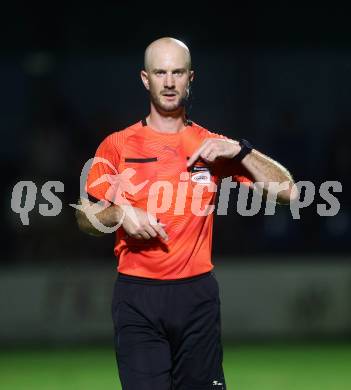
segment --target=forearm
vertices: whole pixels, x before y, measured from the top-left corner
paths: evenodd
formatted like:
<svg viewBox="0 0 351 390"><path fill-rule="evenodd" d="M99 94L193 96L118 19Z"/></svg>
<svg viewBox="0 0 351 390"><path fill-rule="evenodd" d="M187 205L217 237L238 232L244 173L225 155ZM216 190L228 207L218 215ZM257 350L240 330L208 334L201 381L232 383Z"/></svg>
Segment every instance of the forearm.
<svg viewBox="0 0 351 390"><path fill-rule="evenodd" d="M297 195L296 188L294 187L294 181L289 171L280 164L269 157L254 149L240 162L250 174L252 177L254 182L263 182L263 187L261 186L266 195L270 191L274 191L274 187L269 183L277 183L283 186L283 183L286 183L286 188L278 192L277 197L277 202L283 204L289 203L292 200L296 199Z"/></svg>
<svg viewBox="0 0 351 390"><path fill-rule="evenodd" d="M233 169L236 173L241 170L238 166L238 161L240 161L241 167L250 178L254 184L252 186L255 188L259 187L263 191L264 195L271 195L270 199L282 204L286 204L298 198L298 192L290 173L283 166L267 156L248 146L243 142L227 139L207 138L188 160L187 165L189 167L194 164L196 160L200 157L207 163L212 163L218 158L225 159L229 159L228 169L234 163Z"/></svg>
<svg viewBox="0 0 351 390"><path fill-rule="evenodd" d="M101 211L96 213L95 216L101 224L107 227L112 227L117 225L122 217L122 211L117 205L113 205L105 209L101 208ZM90 211L86 208L81 210L76 209L76 219L80 230L86 233L91 235L100 236L104 234L100 230L93 226L87 215ZM79 201L79 204L82 205L82 201ZM89 201L89 206L93 205Z"/></svg>

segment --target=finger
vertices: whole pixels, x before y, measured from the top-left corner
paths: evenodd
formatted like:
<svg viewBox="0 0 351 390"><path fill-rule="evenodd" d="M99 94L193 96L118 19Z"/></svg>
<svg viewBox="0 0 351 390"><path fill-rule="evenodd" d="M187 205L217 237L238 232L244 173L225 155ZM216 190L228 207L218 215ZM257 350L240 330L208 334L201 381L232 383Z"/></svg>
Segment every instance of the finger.
<svg viewBox="0 0 351 390"><path fill-rule="evenodd" d="M216 152L212 150L213 151L211 151L204 157L202 158L208 162L214 162L217 157L217 153Z"/></svg>
<svg viewBox="0 0 351 390"><path fill-rule="evenodd" d="M141 239L149 240L151 237L147 231L145 230L140 232L139 233L140 237L141 235Z"/></svg>
<svg viewBox="0 0 351 390"><path fill-rule="evenodd" d="M147 231L143 230L139 230L133 233L127 233L129 237L131 237L135 239L141 240L150 239L151 237L148 233Z"/></svg>
<svg viewBox="0 0 351 390"><path fill-rule="evenodd" d="M155 224L154 228L157 232L160 237L166 241L168 240L168 236L166 232L160 224L156 225Z"/></svg>
<svg viewBox="0 0 351 390"><path fill-rule="evenodd" d="M212 146L214 145L208 145L202 152L200 155L201 158L205 160L208 160L209 155L213 152L213 148Z"/></svg>
<svg viewBox="0 0 351 390"><path fill-rule="evenodd" d="M209 140L205 140L203 144L197 149L189 159L187 163L187 167L189 167L198 159L200 155L207 146L207 141Z"/></svg>
<svg viewBox="0 0 351 390"><path fill-rule="evenodd" d="M154 228L154 226L150 225L148 226L147 227L146 225L145 230L150 236L151 237L153 238L157 236L157 232Z"/></svg>

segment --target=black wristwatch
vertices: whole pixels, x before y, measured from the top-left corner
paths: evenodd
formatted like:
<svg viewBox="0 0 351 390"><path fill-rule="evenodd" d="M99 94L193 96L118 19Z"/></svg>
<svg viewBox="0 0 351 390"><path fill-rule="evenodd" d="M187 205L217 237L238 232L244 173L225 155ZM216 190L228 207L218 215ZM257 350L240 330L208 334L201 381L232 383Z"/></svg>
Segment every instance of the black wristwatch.
<svg viewBox="0 0 351 390"><path fill-rule="evenodd" d="M233 157L232 161L240 162L242 161L244 157L252 151L253 147L250 143L250 142L244 139L240 139L239 142L240 147L241 145L241 149L239 153Z"/></svg>

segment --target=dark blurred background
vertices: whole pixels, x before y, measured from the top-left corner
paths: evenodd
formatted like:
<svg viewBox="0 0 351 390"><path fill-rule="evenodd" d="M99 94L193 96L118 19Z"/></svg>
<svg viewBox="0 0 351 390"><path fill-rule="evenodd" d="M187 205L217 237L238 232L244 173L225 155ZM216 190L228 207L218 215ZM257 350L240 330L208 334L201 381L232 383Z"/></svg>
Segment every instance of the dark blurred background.
<svg viewBox="0 0 351 390"><path fill-rule="evenodd" d="M2 263L27 262L49 262L73 257L76 262L97 256L111 260L113 237L96 240L77 231L70 203L75 202L79 193L79 175L84 162L93 155L99 143L108 134L138 121L148 113L148 98L140 80L139 72L143 65L143 51L151 41L162 36L172 36L180 39L190 46L196 75L189 114L190 118L213 131L235 138L247 138L258 149L278 160L290 170L296 180L311 180L318 187L325 180L340 180L344 191L336 195L342 203L340 211L336 217L320 217L316 211L318 196L312 205L303 210L301 220L293 220L289 208L280 208L275 216L243 218L236 214L234 200L228 216L216 218L214 249L215 255L270 255L274 253L322 254L329 253L350 253L350 204L348 192L350 186L351 74L351 29L344 9L293 7L268 8L179 7L161 8L124 6L110 3L98 6L84 5L59 6L53 10L33 7L18 8L2 15L2 49L0 54L2 161L4 165L1 236L3 240ZM11 189L18 180L33 180L39 189L46 180L61 180L65 187L62 212L58 217L43 217L37 213L39 200L30 215L30 226L22 226L18 215L10 210Z"/></svg>
<svg viewBox="0 0 351 390"><path fill-rule="evenodd" d="M279 340L351 340L351 206L350 202L351 144L351 26L346 8L292 6L239 8L216 3L192 5L186 3L148 4L103 2L97 3L53 3L39 6L13 2L0 12L0 109L2 178L3 188L1 192L0 342L8 346L59 346L78 343L108 345L101 353L93 348L76 355L71 352L36 353L30 349L11 354L0 348L0 387L15 389L74 389L115 388L116 381L113 352L113 333L109 310L116 263L113 253L113 235L95 239L78 231L70 203L75 203L79 195L79 177L84 163L93 156L98 145L106 135L135 123L148 114L149 101L139 77L145 47L152 41L163 36L171 36L184 41L191 49L195 77L188 117L210 130L236 139L245 137L259 150L271 156L289 169L296 181L307 180L315 183L317 196L311 206L301 210L301 219L294 220L288 207L279 207L275 216L241 217L237 212L234 192L227 216L217 216L214 231L214 259L222 293L222 323L229 388L254 389L344 389L350 386L350 347L332 349L303 347L293 353L288 349L233 349L228 341ZM20 180L34 181L39 191L34 210L29 213L29 226L23 226L19 216L10 209L12 187ZM57 194L63 203L62 213L55 217L44 217L39 214L39 203L47 203L40 194L41 187L48 179L64 182L64 193ZM327 180L340 181L344 191L335 194L342 206L334 217L322 217L317 214L317 203L326 203L318 194L319 185Z"/></svg>

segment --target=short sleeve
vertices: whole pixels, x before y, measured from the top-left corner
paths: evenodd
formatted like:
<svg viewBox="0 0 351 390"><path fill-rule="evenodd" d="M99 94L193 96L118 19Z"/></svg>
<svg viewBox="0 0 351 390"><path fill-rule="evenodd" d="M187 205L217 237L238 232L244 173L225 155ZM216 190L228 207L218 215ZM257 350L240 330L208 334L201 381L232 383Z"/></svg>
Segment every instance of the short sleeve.
<svg viewBox="0 0 351 390"><path fill-rule="evenodd" d="M91 200L105 200L111 202L112 200L110 195L111 189L116 177L118 176L118 167L120 158L120 154L118 146L114 140L116 138L111 135L102 141L97 149L87 176L86 185L86 191Z"/></svg>

